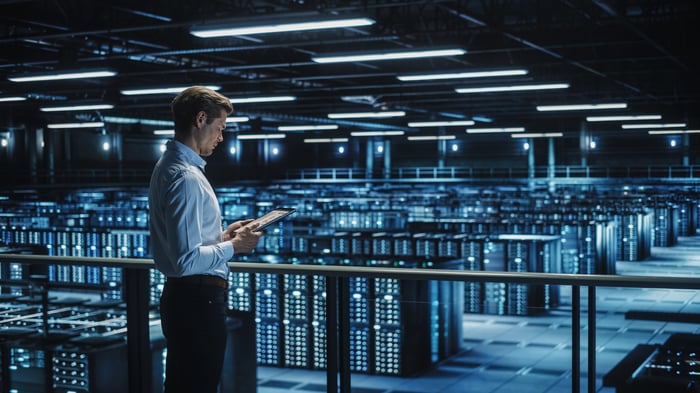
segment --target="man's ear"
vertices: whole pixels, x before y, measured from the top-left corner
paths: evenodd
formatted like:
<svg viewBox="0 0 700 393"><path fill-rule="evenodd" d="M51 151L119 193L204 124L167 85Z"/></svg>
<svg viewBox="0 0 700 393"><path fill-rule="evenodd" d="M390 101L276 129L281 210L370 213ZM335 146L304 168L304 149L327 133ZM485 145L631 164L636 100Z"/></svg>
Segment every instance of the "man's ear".
<svg viewBox="0 0 700 393"><path fill-rule="evenodd" d="M202 111L199 111L196 116L195 121L197 128L199 128L203 127L206 123L206 112Z"/></svg>

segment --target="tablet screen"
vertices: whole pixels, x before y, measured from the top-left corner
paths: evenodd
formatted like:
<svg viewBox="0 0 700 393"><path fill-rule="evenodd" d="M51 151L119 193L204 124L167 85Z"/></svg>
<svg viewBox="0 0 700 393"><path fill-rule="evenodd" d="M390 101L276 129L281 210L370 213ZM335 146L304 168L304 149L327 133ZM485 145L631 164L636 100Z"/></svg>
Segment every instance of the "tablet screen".
<svg viewBox="0 0 700 393"><path fill-rule="evenodd" d="M260 231L282 219L295 212L295 208L277 208L267 213L248 224L245 226L249 226L255 224L261 224L253 231Z"/></svg>

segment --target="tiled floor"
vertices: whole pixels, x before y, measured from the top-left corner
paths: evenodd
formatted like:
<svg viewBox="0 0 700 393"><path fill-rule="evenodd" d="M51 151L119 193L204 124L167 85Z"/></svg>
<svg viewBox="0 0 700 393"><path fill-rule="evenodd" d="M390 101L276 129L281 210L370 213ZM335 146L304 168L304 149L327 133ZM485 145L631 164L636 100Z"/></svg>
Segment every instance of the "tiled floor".
<svg viewBox="0 0 700 393"><path fill-rule="evenodd" d="M523 317L464 314L463 351L420 375L409 378L355 374L351 378L352 393L567 393L572 392L570 290L562 289L562 307L543 316ZM700 333L700 326L689 323L674 323L625 319L624 312L632 310L700 313L700 292L689 290L642 289L635 288L597 288L596 382L596 391L602 393L614 393L614 388L602 387L602 377L635 346L642 343L662 343L674 332ZM700 276L700 236L680 238L678 245L666 248L652 248L652 258L641 262L617 262L618 274ZM258 367L258 393L295 392L299 393L326 392L326 372L266 367ZM585 313L582 317L581 370L580 392L587 392L587 343L586 318ZM582 291L582 308L586 303L586 291Z"/></svg>

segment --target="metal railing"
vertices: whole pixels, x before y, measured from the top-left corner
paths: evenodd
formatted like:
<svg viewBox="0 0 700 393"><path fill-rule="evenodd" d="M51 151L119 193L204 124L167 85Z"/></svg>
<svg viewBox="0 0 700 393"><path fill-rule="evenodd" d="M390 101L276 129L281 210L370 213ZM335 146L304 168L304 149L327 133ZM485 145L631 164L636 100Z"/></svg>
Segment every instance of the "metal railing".
<svg viewBox="0 0 700 393"><path fill-rule="evenodd" d="M346 299L343 294L349 277L384 278L415 280L516 283L523 284L547 284L571 287L572 349L572 393L580 393L581 327L581 286L588 289L587 316L588 331L587 368L587 392L592 393L596 392L596 287L664 288L700 290L700 279L691 277L594 275L560 274L551 273L495 272L452 270L344 266L275 264L240 262L230 262L229 266L233 272L277 274L313 275L326 277L327 337L327 392L350 393L350 368L347 352L341 349L347 342L342 334L349 331L337 309ZM150 359L148 313L149 294L148 269L155 267L152 259L67 257L14 254L0 254L0 261L19 263L99 266L124 268L124 284L127 310L127 342L129 358L129 391L133 393L145 393L150 391L148 370Z"/></svg>
<svg viewBox="0 0 700 393"><path fill-rule="evenodd" d="M320 168L290 169L270 180L296 182L353 182L394 180L398 181L439 182L450 181L497 181L508 180L517 181L538 180L577 181L589 179L599 179L653 181L686 181L700 178L700 165L619 167L607 166L556 165L558 166L514 167L469 167L465 166L433 167L395 167L388 171L378 167L370 171L365 168ZM0 179L6 184L30 184L39 185L84 183L88 182L100 184L111 183L147 184L152 168L73 168L58 170L51 172L43 171L15 170L0 174ZM250 179L239 177L234 181L260 181L259 172L253 171ZM219 182L233 181L230 179L215 179Z"/></svg>
<svg viewBox="0 0 700 393"><path fill-rule="evenodd" d="M464 167L460 166L442 167L397 167L387 171L380 169L375 169L370 172L363 168L322 168L294 169L286 171L286 180L319 181L358 181L384 179L428 181L460 180L471 179L475 180L498 179L526 180L531 178L538 179L547 179L551 178L559 180L584 179L628 179L651 180L680 180L700 178L700 166L646 166L634 167L584 166L568 165L570 166L539 166L531 168L523 167Z"/></svg>

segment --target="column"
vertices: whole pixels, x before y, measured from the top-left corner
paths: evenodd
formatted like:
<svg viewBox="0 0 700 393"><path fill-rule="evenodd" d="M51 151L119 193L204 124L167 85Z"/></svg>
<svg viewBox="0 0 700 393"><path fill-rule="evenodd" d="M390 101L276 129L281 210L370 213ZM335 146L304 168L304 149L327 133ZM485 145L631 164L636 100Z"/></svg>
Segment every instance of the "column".
<svg viewBox="0 0 700 393"><path fill-rule="evenodd" d="M548 139L548 169L549 189L550 193L555 191L554 181L555 173L555 157L554 142L554 138L550 137Z"/></svg>
<svg viewBox="0 0 700 393"><path fill-rule="evenodd" d="M535 162L535 158L534 149L535 151L534 142L534 138L528 138L529 149L528 150L528 173L529 187L534 190L535 183L534 185Z"/></svg>
<svg viewBox="0 0 700 393"><path fill-rule="evenodd" d="M374 148L374 144L372 140L368 138L366 145L366 157L365 174L365 178L369 179L372 178L373 168Z"/></svg>
<svg viewBox="0 0 700 393"><path fill-rule="evenodd" d="M383 141L384 152L383 150L384 162L384 178L387 179L391 178L391 141L387 139Z"/></svg>

